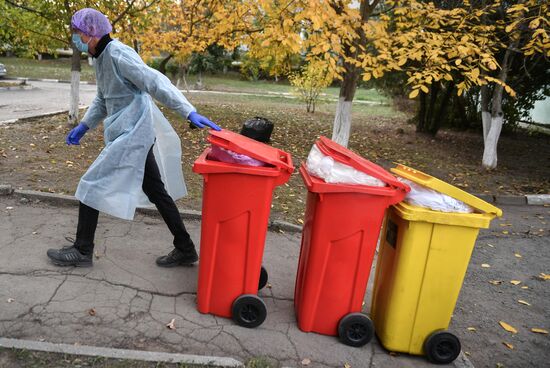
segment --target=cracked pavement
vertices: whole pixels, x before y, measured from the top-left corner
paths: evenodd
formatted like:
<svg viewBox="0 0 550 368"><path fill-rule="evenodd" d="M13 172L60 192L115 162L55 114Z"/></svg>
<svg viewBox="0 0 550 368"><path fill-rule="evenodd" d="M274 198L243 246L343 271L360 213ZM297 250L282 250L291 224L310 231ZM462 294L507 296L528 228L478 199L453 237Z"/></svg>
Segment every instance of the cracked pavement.
<svg viewBox="0 0 550 368"><path fill-rule="evenodd" d="M24 203L14 196L0 198L0 336L12 338L85 345L231 357L245 361L251 357L264 356L281 366L299 367L304 358L310 359L313 367L343 367L346 362L352 367L431 367L422 357L388 354L375 339L364 348L354 348L343 345L334 337L302 332L296 326L293 303L294 284L300 244L300 234L268 232L264 261L272 287L258 292L267 305L268 315L266 321L257 329L245 329L224 318L199 313L195 306L197 267L160 268L155 265L155 258L171 249L172 237L161 218L138 214L132 223L101 214L97 232L93 268L59 268L50 263L46 256L46 249L69 245L67 238L74 237L78 207L59 207L36 201ZM195 243L200 244L200 221L184 221ZM368 312L372 280L371 276L365 303ZM165 325L175 318L176 330L170 330ZM470 305L470 301L459 299L460 309ZM467 277L467 284L476 289L475 281ZM548 347L548 339L542 336L542 347ZM464 323L460 314L456 317L461 327ZM469 346L470 354L476 354L475 346ZM491 236L482 232L486 238Z"/></svg>

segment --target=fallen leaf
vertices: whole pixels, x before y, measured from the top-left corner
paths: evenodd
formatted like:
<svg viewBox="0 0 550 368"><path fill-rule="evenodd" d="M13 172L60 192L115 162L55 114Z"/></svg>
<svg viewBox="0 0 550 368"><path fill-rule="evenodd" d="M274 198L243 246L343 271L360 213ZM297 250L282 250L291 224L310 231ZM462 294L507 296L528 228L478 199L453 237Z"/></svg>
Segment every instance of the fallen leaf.
<svg viewBox="0 0 550 368"><path fill-rule="evenodd" d="M272 288L272 285L269 283L268 284L267 282L266 287L270 289Z"/></svg>
<svg viewBox="0 0 550 368"><path fill-rule="evenodd" d="M11 303L15 301L16 300L12 298L8 298L7 301L9 303Z"/></svg>
<svg viewBox="0 0 550 368"><path fill-rule="evenodd" d="M503 329L504 329L509 332L514 333L514 334L518 332L517 331L514 327L510 325L505 322L501 321L499 321L499 323Z"/></svg>
<svg viewBox="0 0 550 368"><path fill-rule="evenodd" d="M550 279L550 274L540 273L540 275L538 277L543 280L545 281Z"/></svg>
<svg viewBox="0 0 550 368"><path fill-rule="evenodd" d="M90 316L94 316L96 315L96 311L95 308L91 308L88 312L88 313Z"/></svg>
<svg viewBox="0 0 550 368"><path fill-rule="evenodd" d="M502 343L506 346L506 347L510 349L514 349L514 346L512 344L505 342Z"/></svg>
<svg viewBox="0 0 550 368"><path fill-rule="evenodd" d="M351 365L348 363L344 363L344 368L351 368Z"/></svg>
<svg viewBox="0 0 550 368"><path fill-rule="evenodd" d="M493 247L495 246L489 243L487 243L487 246L492 247Z"/></svg>
<svg viewBox="0 0 550 368"><path fill-rule="evenodd" d="M502 284L502 281L498 280L492 280L488 282L494 285L498 285Z"/></svg>
<svg viewBox="0 0 550 368"><path fill-rule="evenodd" d="M521 289L529 289L529 287L527 286L522 286Z"/></svg>
<svg viewBox="0 0 550 368"><path fill-rule="evenodd" d="M309 365L311 362L311 360L307 358L306 358L302 360L301 364L305 366Z"/></svg>
<svg viewBox="0 0 550 368"><path fill-rule="evenodd" d="M515 257L519 258L523 258L522 257L519 253L514 253Z"/></svg>
<svg viewBox="0 0 550 368"><path fill-rule="evenodd" d="M470 331L476 331L476 328L472 327L468 327L467 330Z"/></svg>
<svg viewBox="0 0 550 368"><path fill-rule="evenodd" d="M175 330L175 319L173 319L167 324L166 325L166 326L168 329Z"/></svg>
<svg viewBox="0 0 550 368"><path fill-rule="evenodd" d="M501 363L496 363L496 368L504 368L504 365Z"/></svg>
<svg viewBox="0 0 550 368"><path fill-rule="evenodd" d="M465 355L470 356L471 355L470 352L466 351L464 353Z"/></svg>
<svg viewBox="0 0 550 368"><path fill-rule="evenodd" d="M528 306L532 305L531 304L523 300L518 300L518 303L523 304Z"/></svg>
<svg viewBox="0 0 550 368"><path fill-rule="evenodd" d="M483 268L488 268L492 267L488 264L485 263L480 266Z"/></svg>
<svg viewBox="0 0 550 368"><path fill-rule="evenodd" d="M502 231L502 234L506 234L505 235L509 234L509 231Z"/></svg>
<svg viewBox="0 0 550 368"><path fill-rule="evenodd" d="M7 209L5 210L11 210L14 208L10 206L9 206L5 208Z"/></svg>
<svg viewBox="0 0 550 368"><path fill-rule="evenodd" d="M547 330L538 328L531 328L531 331L535 333L544 334L548 334L549 332Z"/></svg>
<svg viewBox="0 0 550 368"><path fill-rule="evenodd" d="M499 225L502 227L506 227L511 226L511 224L505 223Z"/></svg>
<svg viewBox="0 0 550 368"><path fill-rule="evenodd" d="M510 283L514 285L519 285L521 282L522 281L516 280L511 280Z"/></svg>

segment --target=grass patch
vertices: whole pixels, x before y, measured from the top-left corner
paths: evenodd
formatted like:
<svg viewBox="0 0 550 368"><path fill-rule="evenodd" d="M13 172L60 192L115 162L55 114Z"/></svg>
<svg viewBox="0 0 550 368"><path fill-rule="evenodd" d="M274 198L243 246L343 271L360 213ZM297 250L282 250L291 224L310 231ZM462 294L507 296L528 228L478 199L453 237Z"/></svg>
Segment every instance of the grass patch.
<svg viewBox="0 0 550 368"><path fill-rule="evenodd" d="M10 57L0 57L0 63L4 63L8 71L7 77L41 78L50 79L70 80L71 58L63 58L40 60ZM203 82L207 90L219 91L236 92L256 93L260 94L265 93L292 93L293 88L285 79L279 82L262 80L256 81L252 81L244 80L238 73L230 73L223 75L219 74L215 75L204 75ZM377 91L373 89L358 88L356 92L355 99L359 101L368 101L387 104L389 100ZM95 73L93 67L89 66L87 60L81 60L81 66L82 70L81 75L81 81L95 81ZM337 99L339 95L339 86L333 86L328 88L324 92L326 98ZM190 75L187 82L190 87L197 81L197 75ZM181 83L180 88L184 88Z"/></svg>
<svg viewBox="0 0 550 368"><path fill-rule="evenodd" d="M8 78L18 77L29 78L71 80L71 58L62 58L42 60L8 57L0 57L0 62L6 66ZM93 67L89 66L87 60L81 60L81 69L82 67L81 78L82 81L95 81L95 72Z"/></svg>
<svg viewBox="0 0 550 368"><path fill-rule="evenodd" d="M203 77L203 82L207 90L235 92L258 93L293 93L293 88L286 80L278 81L279 82L265 80L253 81L244 80L240 75L234 73L225 75L207 75ZM389 103L389 99L384 96L378 91L374 89L358 88L355 96L355 100L376 102L385 104ZM323 91L325 98L337 99L339 95L340 90L338 86L331 86ZM197 76L191 74L187 81L190 88L197 80Z"/></svg>
<svg viewBox="0 0 550 368"><path fill-rule="evenodd" d="M99 356L83 356L67 354L33 351L22 349L12 349L0 348L0 366L12 368L79 368L83 367L98 368L209 368L214 366L206 365L199 365L179 363L149 362L123 359L116 359L106 358Z"/></svg>
<svg viewBox="0 0 550 368"><path fill-rule="evenodd" d="M115 359L98 356L84 356L68 354L34 351L23 349L16 349L0 348L0 367L13 368L81 368L85 367L96 368L214 368L214 366L179 363L151 362L122 359ZM261 357L254 357L247 361L245 365L246 368L271 368L275 367L268 359Z"/></svg>

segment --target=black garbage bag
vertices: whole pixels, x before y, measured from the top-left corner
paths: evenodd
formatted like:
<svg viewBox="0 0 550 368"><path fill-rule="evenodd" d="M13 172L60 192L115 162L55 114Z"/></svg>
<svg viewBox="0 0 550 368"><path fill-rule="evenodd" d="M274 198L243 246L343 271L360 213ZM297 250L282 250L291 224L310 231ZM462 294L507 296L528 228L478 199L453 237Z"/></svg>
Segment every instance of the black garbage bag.
<svg viewBox="0 0 550 368"><path fill-rule="evenodd" d="M240 134L264 143L268 143L274 127L274 124L266 118L259 117L255 117L245 121L240 132Z"/></svg>

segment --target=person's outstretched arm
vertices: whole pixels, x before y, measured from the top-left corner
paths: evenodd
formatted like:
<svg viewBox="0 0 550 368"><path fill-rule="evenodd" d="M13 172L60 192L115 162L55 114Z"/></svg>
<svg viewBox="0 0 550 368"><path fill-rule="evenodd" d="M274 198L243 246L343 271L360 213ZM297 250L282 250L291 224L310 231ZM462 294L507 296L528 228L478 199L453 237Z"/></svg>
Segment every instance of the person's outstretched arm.
<svg viewBox="0 0 550 368"><path fill-rule="evenodd" d="M158 71L146 65L137 54L132 50L123 50L116 58L120 74L126 79L132 83L139 89L147 93L167 107L176 111L185 119L189 119L192 123L200 128L207 126L217 130L222 129L205 117L197 113L195 108L175 86L171 82L167 77Z"/></svg>

